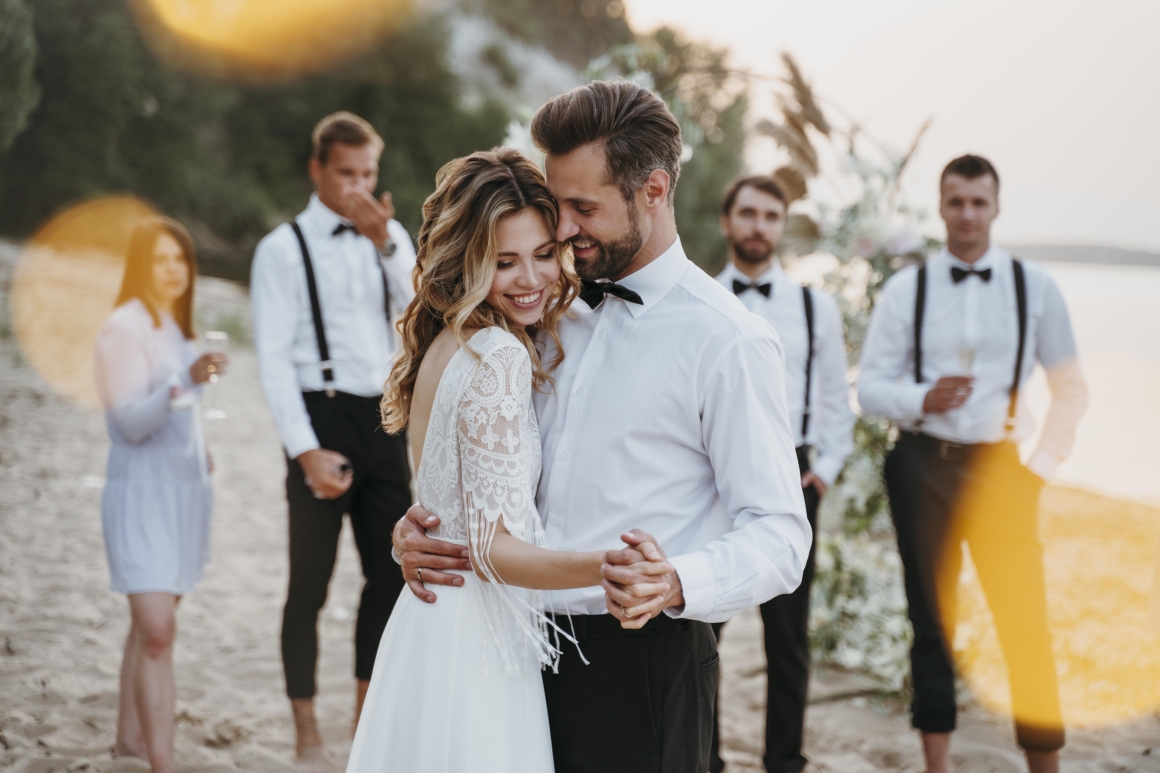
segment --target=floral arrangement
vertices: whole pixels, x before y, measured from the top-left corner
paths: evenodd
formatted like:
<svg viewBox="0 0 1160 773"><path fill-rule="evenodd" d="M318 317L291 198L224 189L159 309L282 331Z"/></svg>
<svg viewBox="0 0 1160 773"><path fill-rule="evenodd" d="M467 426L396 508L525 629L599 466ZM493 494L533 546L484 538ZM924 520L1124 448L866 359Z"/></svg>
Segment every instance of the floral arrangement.
<svg viewBox="0 0 1160 773"><path fill-rule="evenodd" d="M782 54L786 70L776 95L781 121L761 120L756 132L774 138L789 160L773 174L792 203L782 252L794 256L824 254L836 258L837 266L824 277L824 288L834 295L842 312L850 362L857 364L871 313L886 280L905 265L922 261L941 244L921 235L922 213L909 207L902 198L901 178L930 122L922 127L906 152L898 153L871 138L852 120L839 127L827 118L812 88L790 55ZM855 427L855 449L837 483L822 503L811 617L811 643L818 658L877 676L889 690L902 689L908 670L907 655L911 638L902 575L883 482L882 464L891 444L890 425L884 421L860 416Z"/></svg>

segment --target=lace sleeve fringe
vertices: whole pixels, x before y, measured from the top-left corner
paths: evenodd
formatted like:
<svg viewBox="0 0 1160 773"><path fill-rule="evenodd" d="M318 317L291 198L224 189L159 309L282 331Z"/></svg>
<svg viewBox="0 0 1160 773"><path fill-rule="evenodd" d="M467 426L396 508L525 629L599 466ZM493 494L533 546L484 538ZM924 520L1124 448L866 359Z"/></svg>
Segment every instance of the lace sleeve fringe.
<svg viewBox="0 0 1160 773"><path fill-rule="evenodd" d="M501 517L510 535L537 546L543 546L543 529L534 504L534 490L538 472L536 438L530 398L531 372L526 352L516 347L502 347L483 358L460 404L459 421L463 498L470 545L479 573L489 581L482 587L484 625L507 674L515 675L546 666L557 669L560 650L550 638L550 628L558 645L560 635L574 644L577 640L560 629L545 613L540 591L506 585L490 560L490 552Z"/></svg>

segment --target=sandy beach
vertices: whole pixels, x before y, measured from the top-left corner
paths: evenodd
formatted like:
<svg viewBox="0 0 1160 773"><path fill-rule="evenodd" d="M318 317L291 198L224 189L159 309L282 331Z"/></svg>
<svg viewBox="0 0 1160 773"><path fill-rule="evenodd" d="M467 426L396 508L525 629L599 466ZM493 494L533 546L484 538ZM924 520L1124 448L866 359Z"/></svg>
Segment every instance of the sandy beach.
<svg viewBox="0 0 1160 773"><path fill-rule="evenodd" d="M0 769L22 773L144 771L142 762L112 759L120 652L129 623L126 600L110 591L98 512L108 441L100 411L61 399L30 366L11 335L0 340ZM243 345L234 347L232 369L216 399L229 418L205 424L208 442L216 461L213 558L203 582L180 606L177 649L178 713L177 767L184 773L292 771L292 735L278 652L278 634L287 567L282 452L258 385L254 352ZM919 740L909 728L904 701L856 673L820 667L813 682L806 751L813 772L921 771ZM347 530L341 547L339 565L322 618L319 711L324 736L344 760L351 734L353 612L360 584L357 557ZM765 676L758 617L751 610L730 623L722 644L725 754L733 771L760 771ZM1063 769L1069 773L1160 772L1160 719L1151 711L1113 725L1070 728ZM953 750L960 773L1004 773L1024 770L1008 720L967 701ZM230 309L243 292L223 282L205 282L205 299ZM1067 489L1051 488L1045 496L1057 511L1077 499ZM1144 507L1138 517L1156 519L1160 511Z"/></svg>

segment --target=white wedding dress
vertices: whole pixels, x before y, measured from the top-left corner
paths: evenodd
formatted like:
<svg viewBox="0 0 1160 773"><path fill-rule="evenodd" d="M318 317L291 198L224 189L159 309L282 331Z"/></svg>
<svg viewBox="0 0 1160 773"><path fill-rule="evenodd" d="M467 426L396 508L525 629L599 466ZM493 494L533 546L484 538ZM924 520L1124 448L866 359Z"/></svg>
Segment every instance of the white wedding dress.
<svg viewBox="0 0 1160 773"><path fill-rule="evenodd" d="M493 582L484 582L468 571L461 587L437 586L437 603L425 604L404 587L384 632L346 773L550 773L553 769L551 742L540 669L553 663L558 651L551 642L539 592L498 583L490 567L481 567ZM510 534L539 546L544 532L535 506L535 491L540 472L541 448L531 397L531 364L527 350L511 333L495 327L479 331L468 341L478 360L462 348L453 355L439 381L417 476L418 502L441 518L441 525L428 536L464 545L471 543L476 555L486 555L500 517Z"/></svg>

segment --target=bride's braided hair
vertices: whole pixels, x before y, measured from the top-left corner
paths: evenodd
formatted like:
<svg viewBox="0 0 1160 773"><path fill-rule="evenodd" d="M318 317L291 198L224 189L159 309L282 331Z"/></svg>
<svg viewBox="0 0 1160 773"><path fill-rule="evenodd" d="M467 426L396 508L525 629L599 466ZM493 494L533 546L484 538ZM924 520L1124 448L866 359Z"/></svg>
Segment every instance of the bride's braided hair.
<svg viewBox="0 0 1160 773"><path fill-rule="evenodd" d="M579 281L574 273L570 246L557 245L562 277L550 293L540 322L529 328L511 325L505 316L485 302L496 272L497 258L496 230L500 221L531 207L541 214L549 231L554 234L559 212L538 168L515 149L499 148L456 159L443 166L436 175L436 190L423 205L424 220L418 238L416 262L413 277L417 293L397 324L403 347L385 385L381 409L384 429L393 434L407 427L413 391L422 359L438 334L448 326L461 346L474 356L464 331L498 326L514 334L527 347L533 366L533 386L538 389L550 382L549 373L563 357L556 323L578 291ZM545 329L555 341L558 355L545 367L533 342L537 329Z"/></svg>

